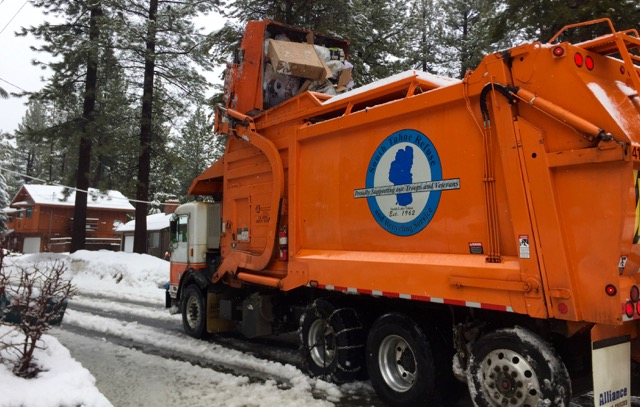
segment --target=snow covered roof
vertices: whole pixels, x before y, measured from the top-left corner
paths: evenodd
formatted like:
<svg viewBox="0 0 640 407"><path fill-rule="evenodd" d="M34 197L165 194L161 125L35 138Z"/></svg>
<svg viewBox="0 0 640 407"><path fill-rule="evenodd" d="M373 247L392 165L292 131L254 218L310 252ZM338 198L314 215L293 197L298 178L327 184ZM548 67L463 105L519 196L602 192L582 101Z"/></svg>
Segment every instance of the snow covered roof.
<svg viewBox="0 0 640 407"><path fill-rule="evenodd" d="M158 231L169 227L169 224L172 214L158 213L158 214L147 215L147 231ZM119 225L115 230L117 232L130 232L135 230L135 219L123 224Z"/></svg>
<svg viewBox="0 0 640 407"><path fill-rule="evenodd" d="M75 206L75 191L71 190L69 195L65 199L65 187L50 185L35 185L25 184L22 188L27 192L35 204L44 205L67 206ZM135 209L124 195L118 191L112 190L104 192L94 188L90 188L87 203L87 208L114 209L119 210L134 211ZM16 202L11 205L16 205Z"/></svg>

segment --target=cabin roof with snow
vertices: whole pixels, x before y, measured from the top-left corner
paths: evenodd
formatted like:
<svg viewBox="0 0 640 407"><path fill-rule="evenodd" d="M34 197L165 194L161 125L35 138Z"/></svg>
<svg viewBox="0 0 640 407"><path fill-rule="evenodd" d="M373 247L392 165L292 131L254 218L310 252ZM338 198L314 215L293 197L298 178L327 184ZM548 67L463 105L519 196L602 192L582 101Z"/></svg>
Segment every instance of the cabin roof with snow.
<svg viewBox="0 0 640 407"><path fill-rule="evenodd" d="M172 214L160 213L149 215L147 217L147 231L158 231L169 228L169 224ZM120 225L114 230L118 233L132 232L135 231L135 219Z"/></svg>
<svg viewBox="0 0 640 407"><path fill-rule="evenodd" d="M62 186L48 185L38 185L24 184L13 199L12 206L21 206L33 204L48 206L69 206L73 207L75 204L75 191ZM118 191L113 190L103 191L90 187L87 202L87 207L93 209L105 209L129 211L135 211L135 209L124 195Z"/></svg>

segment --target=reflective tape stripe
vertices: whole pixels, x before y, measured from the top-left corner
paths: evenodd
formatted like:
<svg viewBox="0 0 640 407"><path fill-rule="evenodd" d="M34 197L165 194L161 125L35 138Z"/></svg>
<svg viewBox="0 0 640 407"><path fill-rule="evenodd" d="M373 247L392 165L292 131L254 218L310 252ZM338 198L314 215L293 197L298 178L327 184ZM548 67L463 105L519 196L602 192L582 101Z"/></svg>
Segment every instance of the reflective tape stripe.
<svg viewBox="0 0 640 407"><path fill-rule="evenodd" d="M510 306L483 303L470 301L447 299L436 297L425 296L391 292L385 291L365 289L361 289L350 287L345 287L329 285L324 285L318 284L317 288L332 291L339 291L348 294L370 295L380 297L398 298L408 300L412 300L424 302L429 302L442 304L468 307L505 312L514 312L513 308Z"/></svg>

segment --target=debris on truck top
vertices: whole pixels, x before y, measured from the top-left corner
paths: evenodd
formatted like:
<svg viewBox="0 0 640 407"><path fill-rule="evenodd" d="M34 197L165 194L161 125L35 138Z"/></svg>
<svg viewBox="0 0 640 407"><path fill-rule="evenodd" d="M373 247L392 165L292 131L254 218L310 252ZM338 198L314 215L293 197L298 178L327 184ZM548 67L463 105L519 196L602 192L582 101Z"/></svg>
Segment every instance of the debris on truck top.
<svg viewBox="0 0 640 407"><path fill-rule="evenodd" d="M265 108L273 107L298 94L307 90L330 95L336 95L354 86L351 77L352 66L345 58L344 50L340 48L331 48L307 42L293 42L284 33L272 38L265 37L264 46L266 57L265 66L263 74L263 85Z"/></svg>

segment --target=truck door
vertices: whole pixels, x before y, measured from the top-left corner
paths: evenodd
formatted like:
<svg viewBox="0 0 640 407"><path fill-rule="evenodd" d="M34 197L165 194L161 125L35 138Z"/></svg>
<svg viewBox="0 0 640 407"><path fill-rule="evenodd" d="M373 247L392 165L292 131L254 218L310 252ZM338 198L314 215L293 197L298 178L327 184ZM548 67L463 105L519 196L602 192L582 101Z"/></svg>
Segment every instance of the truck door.
<svg viewBox="0 0 640 407"><path fill-rule="evenodd" d="M175 233L172 229L172 239L174 240L173 249L171 256L171 263L182 264L186 267L189 263L188 246L188 227L189 215L185 214L178 215L175 224Z"/></svg>

